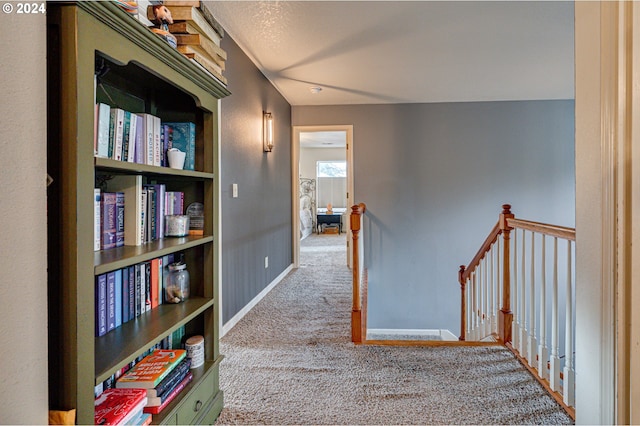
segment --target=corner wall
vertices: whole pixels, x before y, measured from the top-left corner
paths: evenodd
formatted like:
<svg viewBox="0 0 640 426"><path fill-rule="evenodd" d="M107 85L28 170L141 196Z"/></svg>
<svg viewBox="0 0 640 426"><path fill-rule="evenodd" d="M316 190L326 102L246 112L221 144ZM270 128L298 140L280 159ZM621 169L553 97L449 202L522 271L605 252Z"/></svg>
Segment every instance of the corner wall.
<svg viewBox="0 0 640 426"><path fill-rule="evenodd" d="M573 227L575 221L574 102L570 100L556 101L488 102L421 104L328 106L293 106L293 126L336 125L354 125L354 201L368 204L365 219L365 262L369 269L368 327L379 329L447 329L458 334L460 326L460 291L457 279L458 266L470 261L496 222L503 203L511 203L516 217Z"/></svg>
<svg viewBox="0 0 640 426"><path fill-rule="evenodd" d="M5 59L0 62L0 92L4 98L0 105L0 174L1 178L0 193L0 252L0 281L5 295L0 302L0 333L2 340L0 347L1 368L0 373L0 422L4 424L48 424L47 303L46 135L46 16L42 14L16 15L14 2L13 14L1 13L0 18L0 48Z"/></svg>
<svg viewBox="0 0 640 426"><path fill-rule="evenodd" d="M222 41L222 47L228 54L225 73L228 79L228 88L232 94L221 101L221 132L222 264L222 308L223 324L227 322L292 264L291 169L291 107L227 34ZM272 112L274 119L275 148L269 154L262 151L262 111ZM238 198L232 198L232 186L235 182L238 186ZM265 256L268 256L269 267L265 268Z"/></svg>

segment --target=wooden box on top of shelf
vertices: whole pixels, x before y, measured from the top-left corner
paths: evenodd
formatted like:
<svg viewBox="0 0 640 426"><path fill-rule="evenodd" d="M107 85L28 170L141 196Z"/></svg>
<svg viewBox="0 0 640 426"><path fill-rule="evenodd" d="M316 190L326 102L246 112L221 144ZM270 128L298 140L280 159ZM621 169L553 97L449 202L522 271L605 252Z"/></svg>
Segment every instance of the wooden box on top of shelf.
<svg viewBox="0 0 640 426"><path fill-rule="evenodd" d="M188 333L202 334L205 338L205 365L194 371L194 381L159 415L153 418L154 423L176 423L211 422L222 408L222 394L218 384L219 344L219 283L220 277L219 206L220 196L218 142L218 117L219 99L230 94L225 87L162 40L112 2L50 2L47 12L48 38L48 172L54 180L48 190L49 254L49 381L50 409L77 409L77 424L93 424L94 388L176 329L185 326ZM162 239L138 246L126 246L98 252L93 251L93 191L97 177L112 174L141 175L146 182L166 183L168 189L185 191L185 202L198 201L204 204L204 235ZM196 125L196 170L179 170L94 157L94 103L101 99L120 108L157 115L164 121L193 121ZM184 253L191 275L192 296L186 303L160 306L100 337L95 337L95 278L101 274L172 253ZM104 87L98 88L95 72L97 61L107 65L108 72L101 74L99 81Z"/></svg>

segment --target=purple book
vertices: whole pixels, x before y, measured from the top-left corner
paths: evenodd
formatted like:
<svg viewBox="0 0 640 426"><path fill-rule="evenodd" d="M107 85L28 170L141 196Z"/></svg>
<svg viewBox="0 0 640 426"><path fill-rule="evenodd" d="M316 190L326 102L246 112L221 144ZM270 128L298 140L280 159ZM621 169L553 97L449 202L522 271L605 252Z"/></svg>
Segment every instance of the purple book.
<svg viewBox="0 0 640 426"><path fill-rule="evenodd" d="M107 318L107 332L113 330L116 326L116 300L115 283L116 279L115 275L115 271L107 272L107 302L106 306Z"/></svg>
<svg viewBox="0 0 640 426"><path fill-rule="evenodd" d="M106 274L101 274L96 279L95 311L96 315L96 336L102 336L106 334L107 328L106 297L107 299L107 278Z"/></svg>
<svg viewBox="0 0 640 426"><path fill-rule="evenodd" d="M116 197L116 193L108 193L106 192L102 194L101 205L101 250L110 249L116 247L117 237L117 216Z"/></svg>
<svg viewBox="0 0 640 426"><path fill-rule="evenodd" d="M116 220L117 218L116 227L116 247L124 246L125 232L125 197L124 192L116 192Z"/></svg>

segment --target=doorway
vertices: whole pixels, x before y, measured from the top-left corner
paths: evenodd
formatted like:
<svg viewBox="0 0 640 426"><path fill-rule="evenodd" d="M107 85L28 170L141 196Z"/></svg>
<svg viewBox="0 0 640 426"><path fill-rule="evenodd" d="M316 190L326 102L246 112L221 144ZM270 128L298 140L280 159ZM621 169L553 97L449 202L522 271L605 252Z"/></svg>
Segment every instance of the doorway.
<svg viewBox="0 0 640 426"><path fill-rule="evenodd" d="M312 233L317 233L323 229L324 225L318 226L318 212L322 213L326 212L328 199L333 200L342 205L331 203L333 212L342 214L341 222L343 234L346 241L346 263L351 267L349 215L353 204L353 125L337 125L333 126L293 126L292 161L292 218L293 230L292 235L293 261L294 268L298 268L300 264L300 239ZM328 193L328 188L335 187L340 179L322 179L322 188L318 186L317 166L319 161L331 162L335 161L346 161L346 194L342 197ZM324 193L323 198L318 198L318 189Z"/></svg>

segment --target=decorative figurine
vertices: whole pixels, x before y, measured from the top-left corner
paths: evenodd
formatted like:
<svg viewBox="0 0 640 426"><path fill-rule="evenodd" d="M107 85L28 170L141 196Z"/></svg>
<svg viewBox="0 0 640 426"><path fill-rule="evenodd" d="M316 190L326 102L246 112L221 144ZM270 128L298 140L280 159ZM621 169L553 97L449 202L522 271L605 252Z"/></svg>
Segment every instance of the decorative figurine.
<svg viewBox="0 0 640 426"><path fill-rule="evenodd" d="M154 20L155 27L151 29L153 32L165 40L168 44L174 48L178 47L177 46L177 38L170 33L168 28L168 24L173 24L173 19L170 10L165 6L161 4L157 5L152 5L153 10Z"/></svg>

